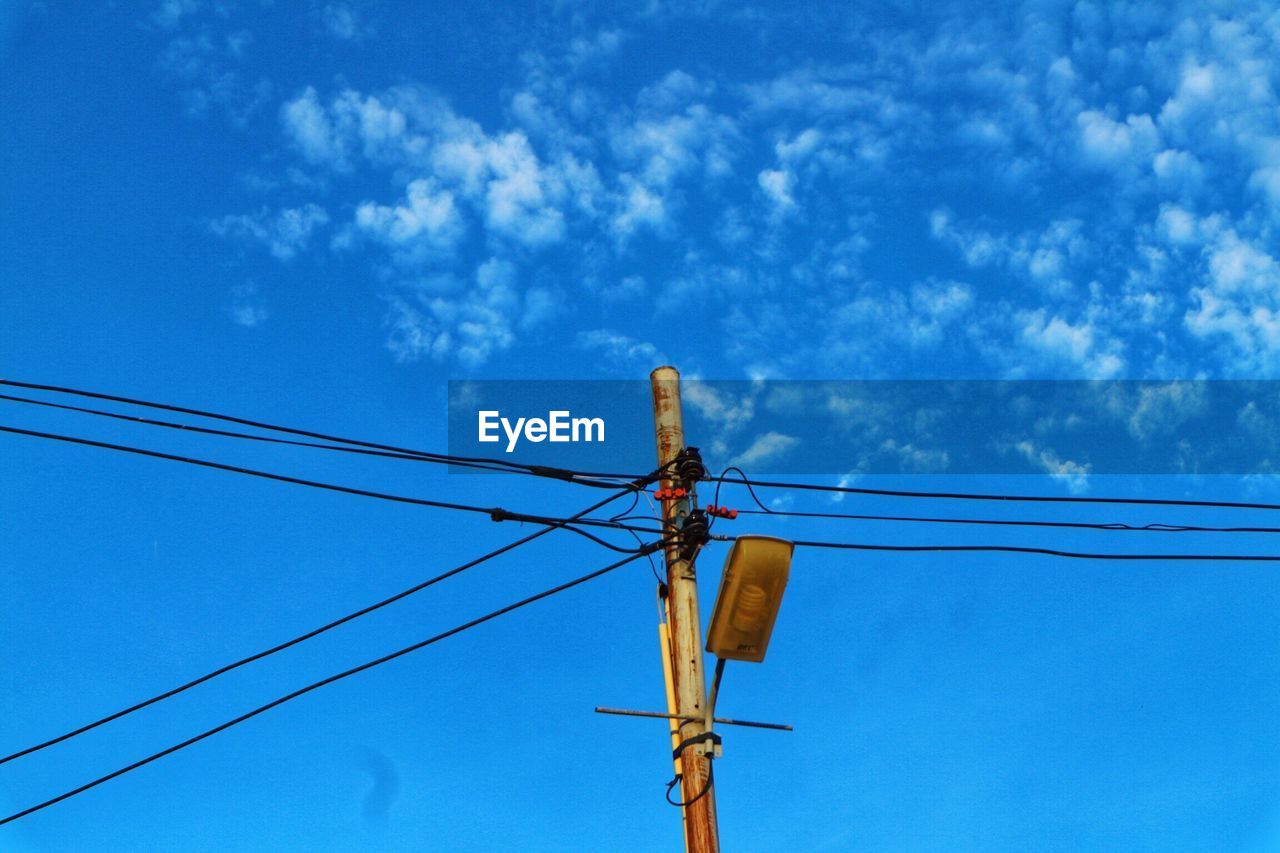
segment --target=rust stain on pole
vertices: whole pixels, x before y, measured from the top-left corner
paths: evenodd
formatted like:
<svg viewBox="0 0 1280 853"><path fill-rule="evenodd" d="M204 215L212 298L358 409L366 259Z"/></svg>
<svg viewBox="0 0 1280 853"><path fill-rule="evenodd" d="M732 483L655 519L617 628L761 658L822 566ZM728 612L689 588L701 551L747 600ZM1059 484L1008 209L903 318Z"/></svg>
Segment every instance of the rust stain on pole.
<svg viewBox="0 0 1280 853"><path fill-rule="evenodd" d="M665 550L668 593L668 623L676 713L689 719L680 723L681 735L686 738L704 732L706 690L702 662L702 641L694 563L680 559L679 548L673 544ZM681 756L683 769L681 799L692 804L684 808L686 848L690 853L719 853L714 789L700 797L707 783L710 768L708 759L691 746ZM664 366L652 371L651 379L658 464L665 467L684 449L684 441L678 372L674 367ZM663 502L663 517L668 526L678 527L693 505L692 493L688 498ZM672 478L663 478L663 486L674 485Z"/></svg>

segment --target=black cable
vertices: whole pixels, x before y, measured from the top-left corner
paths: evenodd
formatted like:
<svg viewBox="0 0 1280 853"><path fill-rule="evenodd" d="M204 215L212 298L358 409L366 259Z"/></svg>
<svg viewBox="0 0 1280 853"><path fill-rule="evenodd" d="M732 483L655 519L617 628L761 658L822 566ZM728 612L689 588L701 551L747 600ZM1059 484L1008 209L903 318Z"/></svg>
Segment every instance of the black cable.
<svg viewBox="0 0 1280 853"><path fill-rule="evenodd" d="M497 520L518 520L518 516L500 508L486 507L398 495L306 479L201 459L77 437L0 425L0 432L65 442L151 457L313 488L406 504L486 514ZM627 491L640 488L656 479L656 473L639 478L627 485ZM619 484L610 484L615 488Z"/></svg>
<svg viewBox="0 0 1280 853"><path fill-rule="evenodd" d="M660 586L666 583L666 582L659 572L656 564L651 553L646 554L651 571L655 579ZM634 529L626 528L636 540L639 545L643 548L643 541L637 532Z"/></svg>
<svg viewBox="0 0 1280 853"><path fill-rule="evenodd" d="M690 800L683 802L672 800L672 790L682 782L683 774L678 774L667 784L666 799L669 804L676 807L689 807L703 798L710 792L714 783L714 761L708 758L707 773L707 780L702 790Z"/></svg>
<svg viewBox="0 0 1280 853"><path fill-rule="evenodd" d="M580 535L614 552L627 554L636 553L640 553L640 548L633 548L617 545L578 527L571 524L564 527L565 530ZM638 534L628 528L622 528L632 534L643 547L643 543Z"/></svg>
<svg viewBox="0 0 1280 853"><path fill-rule="evenodd" d="M255 428L360 447L409 455L450 464L476 463L499 466L540 476L579 482L575 477L588 477L623 480L637 479L631 475L602 472L588 472L514 462L495 458L455 456L418 450L289 427L198 409L61 386L25 382L11 379L0 379L0 384L19 388L71 395L184 414L238 424Z"/></svg>
<svg viewBox="0 0 1280 853"><path fill-rule="evenodd" d="M641 492L637 490L633 493L631 505L626 509L610 517L608 521L629 531L638 544L643 545L643 541L637 531L643 528L623 525L622 520L631 517L630 515L637 507ZM665 583L658 570L652 554L647 554L648 562L655 579L660 586ZM662 532L660 531L649 531L644 532Z"/></svg>
<svg viewBox="0 0 1280 853"><path fill-rule="evenodd" d="M792 543L798 547L808 547L876 551L905 552L1001 552L1034 554L1083 559L1156 561L1160 560L1179 561L1242 561L1275 562L1280 561L1280 555L1216 555L1194 554L1130 554L1077 552L1035 547L996 545L889 545L796 540ZM719 541L731 541L734 537L719 535L712 537Z"/></svg>
<svg viewBox="0 0 1280 853"><path fill-rule="evenodd" d="M722 470L717 479L713 502L717 507L720 503L720 491L721 487L724 482L725 475L732 471L738 472L743 482L747 487L753 499L761 508L764 512L772 512L756 495L751 485L747 480L747 476L745 472L736 466L729 466Z"/></svg>
<svg viewBox="0 0 1280 853"><path fill-rule="evenodd" d="M1081 503L1203 507L1280 510L1280 504L1241 502L1140 498L1024 495L965 493L894 490L839 486L827 486L815 484L756 480L744 477L740 479L726 479L722 482L765 488L785 488L801 490L897 497L1022 502Z"/></svg>
<svg viewBox="0 0 1280 853"><path fill-rule="evenodd" d="M1144 525L1131 525L1123 523L1099 523L1038 520L1014 520L1006 519L925 517L777 510L767 509L760 510L741 509L736 511L743 515L771 515L793 517L899 522L1041 527L1086 529L1127 532L1219 532L1242 533L1280 533L1280 527L1220 527L1155 523Z"/></svg>
<svg viewBox="0 0 1280 853"><path fill-rule="evenodd" d="M568 526L570 522L624 495L626 491L621 491L565 519L546 519L538 522L546 525L543 529L530 534L375 603L352 612L279 644L218 668L206 674L58 736L0 758L0 765L65 741L179 694L238 668L278 653L405 598L558 529ZM636 551L638 557L644 551Z"/></svg>
<svg viewBox="0 0 1280 853"><path fill-rule="evenodd" d="M712 731L706 731L682 740L673 751L673 759L682 759L685 750L690 746L700 743L708 742L712 744L712 750L705 755L707 763L707 778L702 791L687 801L681 802L672 799L671 795L674 788L681 783L684 777L683 773L677 772L672 780L667 784L666 797L668 803L673 806L680 807L687 807L697 802L707 795L713 786L715 749L721 742L720 736ZM722 667L718 667L717 675L722 671Z"/></svg>
<svg viewBox="0 0 1280 853"><path fill-rule="evenodd" d="M773 512L756 495L753 487L746 482L747 476L744 471L736 466L727 466L716 479L716 485L713 498L713 505L720 507L720 490L726 474L732 471L738 472L755 502L766 513ZM719 516L712 514L708 529L713 529Z"/></svg>
<svg viewBox="0 0 1280 853"><path fill-rule="evenodd" d="M634 511L638 505L640 494L637 490L633 495L632 501L629 507L613 516L609 519L615 521L620 518L628 515Z"/></svg>
<svg viewBox="0 0 1280 853"><path fill-rule="evenodd" d="M212 435L286 446L301 447L383 458L454 465L460 467L497 472L512 472L509 468L495 464L484 464L456 459L452 461L437 459L418 453L407 453L370 449L362 447L287 439L149 418L5 394L0 394L0 400L81 413L146 425L161 427L204 435ZM608 485L595 481L580 481L592 485Z"/></svg>
<svg viewBox="0 0 1280 853"><path fill-rule="evenodd" d="M602 568L523 599L414 644L330 676L282 696L201 733L50 799L0 819L0 825L5 825L80 794L102 784L190 746L315 690L391 661L535 602L552 596L599 577L640 558L643 553L631 555ZM646 545L649 552L662 546L662 542Z"/></svg>

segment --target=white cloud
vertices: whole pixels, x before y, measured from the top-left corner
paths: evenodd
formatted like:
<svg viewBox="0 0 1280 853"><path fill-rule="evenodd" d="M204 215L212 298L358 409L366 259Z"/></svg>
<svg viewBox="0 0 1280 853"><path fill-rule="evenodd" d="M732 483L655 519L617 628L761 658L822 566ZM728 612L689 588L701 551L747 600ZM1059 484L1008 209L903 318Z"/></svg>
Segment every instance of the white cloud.
<svg viewBox="0 0 1280 853"><path fill-rule="evenodd" d="M258 287L251 281L232 288L228 312L235 324L248 328L254 328L265 322L269 318L269 313L259 291Z"/></svg>
<svg viewBox="0 0 1280 853"><path fill-rule="evenodd" d="M392 248L402 262L415 263L436 258L452 251L465 232L465 227L451 193L436 186L434 180L420 179L411 182L406 189L404 202L393 207L365 201L356 208L353 224L357 232Z"/></svg>
<svg viewBox="0 0 1280 853"><path fill-rule="evenodd" d="M596 352L609 361L610 365L628 372L647 372L667 361L666 356L653 344L610 329L596 329L577 333L576 344L580 349Z"/></svg>
<svg viewBox="0 0 1280 853"><path fill-rule="evenodd" d="M1080 113L1077 119L1080 131L1082 151L1088 160L1096 164L1111 167L1134 165L1147 159L1159 144L1159 133L1149 115L1129 115L1123 122L1117 121L1098 111L1089 110Z"/></svg>
<svg viewBox="0 0 1280 853"><path fill-rule="evenodd" d="M248 76L238 68L253 37L247 30L232 31L218 39L206 32L190 35L178 35L171 39L160 56L159 65L179 86L186 114L193 118L205 118L214 107L220 109L234 124L244 126L266 103L272 95L272 86L266 78Z"/></svg>
<svg viewBox="0 0 1280 853"><path fill-rule="evenodd" d="M321 105L314 88L308 87L303 93L293 100L285 103L281 109L281 120L292 143L306 160L314 164L322 164L337 168L346 168L345 140L338 136L325 110Z"/></svg>
<svg viewBox="0 0 1280 853"><path fill-rule="evenodd" d="M324 209L314 204L306 204L301 207L280 209L274 212L264 207L254 214L229 215L210 223L211 230L219 236L263 244L276 259L287 261L306 248L314 232L328 222L328 216Z"/></svg>
<svg viewBox="0 0 1280 853"><path fill-rule="evenodd" d="M331 35L344 40L356 40L366 35L368 31L366 26L350 3L328 3L319 10L320 21Z"/></svg>
<svg viewBox="0 0 1280 853"><path fill-rule="evenodd" d="M461 352L464 330L492 329L500 353L525 330L579 300L648 292L662 319L684 305L726 342L719 354L730 369L767 374L928 372L1030 376L1108 376L1268 369L1280 365L1273 243L1280 224L1280 110L1273 59L1276 22L1262 9L1184 4L1157 15L1125 3L1103 8L1079 4L1065 17L1033 2L1014 17L931 7L926 28L855 31L848 61L781 62L775 75L744 86L724 76L666 69L638 92L608 73L629 35L569 16L553 40L525 46L518 79L503 80L500 108L468 116L422 86L297 92L279 109L283 138L296 155L286 164L315 178L314 189L291 181L288 192L324 192L328 210L353 210L336 243L363 247L392 278L475 269L492 256L518 265L509 300L465 294L476 282L425 297L400 295L419 317L405 352ZM173 68L222 66L258 45L200 42L198 31L173 57ZM629 341L663 340L645 306L631 301L625 327L609 319L617 300L589 328L626 329ZM359 27L358 5L334 0L312 6L339 37ZM886 253L905 251L926 231L938 243L907 262L904 281ZM224 223L270 245L249 223ZM606 337L574 340L607 353ZM914 284L922 267L937 276ZM473 363L487 350L470 346Z"/></svg>
<svg viewBox="0 0 1280 853"><path fill-rule="evenodd" d="M1198 382L1172 382L1158 385L1142 384L1136 401L1125 399L1118 412L1127 418L1128 432L1137 440L1146 441L1154 436L1172 434L1176 428L1191 418L1204 414L1207 409L1208 401L1205 386ZM1121 390L1122 386L1112 386L1114 390Z"/></svg>
<svg viewBox="0 0 1280 853"><path fill-rule="evenodd" d="M752 383L746 392L740 395L735 395L725 388L717 388L714 384L695 379L682 382L682 400L700 415L719 427L724 433L732 433L742 428L754 418L755 412L756 393L761 386L757 383Z"/></svg>
<svg viewBox="0 0 1280 853"><path fill-rule="evenodd" d="M1049 474L1051 478L1064 484L1071 494L1081 494L1088 490L1088 476L1091 469L1090 465L1061 459L1050 449L1040 447L1030 441L1021 441L1014 448L1031 463L1035 466Z"/></svg>
<svg viewBox="0 0 1280 853"><path fill-rule="evenodd" d="M624 191L621 195L622 201L621 207L612 220L613 231L619 236L624 238L630 236L642 227L647 227L658 233L663 231L668 221L668 211L663 197L629 176L623 176Z"/></svg>
<svg viewBox="0 0 1280 853"><path fill-rule="evenodd" d="M1205 182L1205 171L1201 160L1186 150L1165 149L1156 154L1152 162L1153 172L1168 190L1182 194L1194 194L1199 192Z"/></svg>
<svg viewBox="0 0 1280 853"><path fill-rule="evenodd" d="M1227 230L1206 247L1208 281L1191 290L1192 306L1185 315L1186 326L1193 335L1204 339L1224 341L1244 372L1270 371L1280 365L1280 262L1257 245L1238 236L1234 230Z"/></svg>
<svg viewBox="0 0 1280 853"><path fill-rule="evenodd" d="M155 10L150 19L158 25L166 29L172 29L177 27L183 19L199 11L201 4L198 0L164 0Z"/></svg>
<svg viewBox="0 0 1280 853"><path fill-rule="evenodd" d="M784 209L795 206L795 201L791 194L791 190L794 183L794 176L786 170L767 169L760 172L757 179L760 187L777 208Z"/></svg>
<svg viewBox="0 0 1280 853"><path fill-rule="evenodd" d="M440 361L452 358L468 367L477 367L515 344L518 330L537 331L561 311L561 298L557 291L549 287L536 286L521 288L518 269L512 262L499 257L491 257L478 265L471 280L465 281L446 276L438 276L420 280L389 295L387 320L388 334L386 345L399 362L413 362L425 359Z"/></svg>
<svg viewBox="0 0 1280 853"><path fill-rule="evenodd" d="M1102 331L1090 320L1086 319L1073 323L1059 315L1050 315L1044 308L1031 311L1022 311L1014 318L1020 327L1020 342L1028 351L1037 355L1049 366L1064 369L1078 378L1104 379L1119 376L1125 367L1120 340Z"/></svg>
<svg viewBox="0 0 1280 853"><path fill-rule="evenodd" d="M1158 233L1169 243L1177 245L1187 245L1198 242L1200 237L1200 231L1199 224L1194 214L1175 204L1163 204L1160 208L1156 224Z"/></svg>
<svg viewBox="0 0 1280 853"><path fill-rule="evenodd" d="M800 439L774 431L770 431L756 437L747 449L730 460L729 464L746 468L776 461L800 443Z"/></svg>
<svg viewBox="0 0 1280 853"><path fill-rule="evenodd" d="M564 217L557 204L564 194L564 186L555 173L542 168L522 133L509 133L487 145L488 166L493 175L486 188L486 220L491 231L529 246L536 246L559 241L564 235Z"/></svg>
<svg viewBox="0 0 1280 853"><path fill-rule="evenodd" d="M895 368L901 368L901 358L908 353L934 349L943 343L949 335L959 335L974 308L974 297L971 287L961 282L929 280L915 283L907 289L889 289L867 286L837 307L833 307L822 323L823 337L827 350L846 364L867 364L891 362Z"/></svg>
<svg viewBox="0 0 1280 853"><path fill-rule="evenodd" d="M886 439L879 448L880 453L893 459L904 473L940 473L946 471L950 461L948 453L944 450L919 447L909 442L900 442L893 439Z"/></svg>

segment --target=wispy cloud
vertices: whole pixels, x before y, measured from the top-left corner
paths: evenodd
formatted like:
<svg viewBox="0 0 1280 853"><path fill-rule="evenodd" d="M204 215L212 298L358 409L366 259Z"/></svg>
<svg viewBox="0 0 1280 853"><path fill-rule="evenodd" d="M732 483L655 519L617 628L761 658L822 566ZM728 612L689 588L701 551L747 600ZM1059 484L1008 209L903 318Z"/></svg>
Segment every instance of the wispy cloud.
<svg viewBox="0 0 1280 853"><path fill-rule="evenodd" d="M307 247L314 232L328 222L328 214L316 204L307 204L298 208L286 208L273 211L265 207L252 214L227 215L210 223L210 229L216 235L262 245L276 258L283 261L289 260Z"/></svg>
<svg viewBox="0 0 1280 853"><path fill-rule="evenodd" d="M385 87L325 83L319 76L277 104L282 147L263 158L311 182L278 180L280 210L319 205L336 219L334 247L358 249L381 274L464 278L489 255L520 264L519 291L552 274L563 298L595 299L608 281L644 281L653 308L636 304L637 340L654 339L665 317L691 310L724 341L716 355L750 374L1075 376L1173 375L1184 371L1257 376L1280 366L1279 262L1271 245L1280 221L1280 84L1270 70L1273 21L1257 6L1228 2L1209 9L1184 2L1144 16L1122 9L1065 19L1034 3L1009 19L938 5L918 26L846 27L850 41L815 58L746 63L742 69L708 72L675 56L644 79L613 80L606 72L674 19L668 14L626 15L607 21L564 13L557 34L525 49L491 113L412 81ZM238 18L216 28L212 11L191 0L173 0L158 7L152 26L167 29L166 69L189 91L193 112L217 103L248 116L273 97L244 59L268 48ZM367 24L358 5L331 1L311 7L332 36L357 39ZM426 313L463 317L478 304L463 288ZM526 326L515 322L489 353L516 347ZM784 31L761 20L757 33L764 42ZM608 317L590 321L594 329L621 327ZM253 235L254 223L224 224Z"/></svg>
<svg viewBox="0 0 1280 853"><path fill-rule="evenodd" d="M776 462L800 443L800 439L774 431L770 431L756 437L745 450L732 458L729 464L749 468L755 465Z"/></svg>

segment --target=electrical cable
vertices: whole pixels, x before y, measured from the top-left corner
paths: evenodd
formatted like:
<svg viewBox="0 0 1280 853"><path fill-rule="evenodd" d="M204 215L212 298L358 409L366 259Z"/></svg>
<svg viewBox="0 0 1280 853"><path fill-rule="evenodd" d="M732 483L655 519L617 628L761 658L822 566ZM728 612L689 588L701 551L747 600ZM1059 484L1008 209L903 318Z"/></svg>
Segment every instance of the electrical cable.
<svg viewBox="0 0 1280 853"><path fill-rule="evenodd" d="M576 471L548 466L541 466L493 458L457 456L416 450L393 445L350 438L243 418L210 411L67 387L27 382L10 379L0 379L0 384L18 388L70 395L190 415L233 423L254 428L371 449L410 455L449 464L475 463L493 465L542 476L579 482L574 477L586 477L623 480L637 479L628 474Z"/></svg>
<svg viewBox="0 0 1280 853"><path fill-rule="evenodd" d="M683 774L678 774L667 784L666 793L666 801L672 806L684 808L692 805L705 797L710 791L714 783L714 760L708 758L707 769L707 780L701 791L690 800L682 802L672 799L672 793L675 787L679 785L683 778Z"/></svg>
<svg viewBox="0 0 1280 853"><path fill-rule="evenodd" d="M492 465L460 459L438 459L419 453L398 452L371 449L359 446L294 440L143 417L1 393L0 400L86 414L129 422L172 429L185 432L288 446L318 449L351 454L411 461L438 463L479 470L512 473L510 468L496 464L503 460L496 460ZM607 487L611 484L593 480L573 480L582 484Z"/></svg>
<svg viewBox="0 0 1280 853"><path fill-rule="evenodd" d="M991 501L1141 505L1202 507L1243 509L1280 510L1280 504L1244 502L1142 498L1025 495L894 490L841 486L828 486L816 484L772 481L749 479L744 476L740 479L724 479L723 483L744 485L765 488L784 488L801 490L897 497Z"/></svg>
<svg viewBox="0 0 1280 853"><path fill-rule="evenodd" d="M1225 561L1248 562L1280 562L1280 555L1258 555L1154 554L1090 553L1036 547L1001 545L892 545L795 540L793 544L797 547L807 547L875 551L902 552L1000 552L1033 554L1082 559L1144 561ZM731 541L736 537L718 535L711 537L718 541Z"/></svg>
<svg viewBox="0 0 1280 853"><path fill-rule="evenodd" d="M643 541L637 531L642 529L646 532L662 532L623 525L621 520L632 517L631 513L636 509L642 491L638 489L633 493L631 506L609 518L608 521L629 532L635 539L638 544L643 545ZM647 554L648 562L655 579L660 586L665 583L658 570L652 554Z"/></svg>
<svg viewBox="0 0 1280 853"><path fill-rule="evenodd" d="M530 596L411 645L304 686L192 737L49 799L0 819L0 827L73 797L190 746L313 691L386 663L533 603L552 596L602 576L641 557L644 553L637 553L589 573ZM646 547L649 553L663 546L663 542L649 543Z"/></svg>
<svg viewBox="0 0 1280 853"><path fill-rule="evenodd" d="M201 459L78 437L0 425L1 432L106 449L188 464L302 486L388 501L436 508L487 514L495 520L519 520L518 516L498 507L486 507L398 495L302 478ZM628 491L640 488L656 479L656 473L639 478L626 486ZM611 484L612 489L619 484Z"/></svg>
<svg viewBox="0 0 1280 853"><path fill-rule="evenodd" d="M1225 527L1155 523L1144 525L1131 525L1117 522L1109 523L1074 522L1046 520L1021 520L978 518L952 518L800 511L772 509L762 502L748 482L747 489L760 510L741 509L735 512L744 515L771 515L787 517L796 517L898 522L1043 527L1138 532L1221 532L1244 533L1280 533L1280 527L1251 527L1247 526ZM746 474L734 466L726 469L717 480L715 502L719 503L719 489L724 473L734 469L745 478Z"/></svg>
<svg viewBox="0 0 1280 853"><path fill-rule="evenodd" d="M566 524L563 528L569 532L575 533L596 543L609 550L619 553L629 554L636 553L640 553L640 549L617 545L578 527L571 524ZM620 528L632 534L643 547L643 542L636 533L629 528Z"/></svg>
<svg viewBox="0 0 1280 853"><path fill-rule="evenodd" d="M764 509L760 510L741 509L736 511L742 515L770 515L792 517L895 522L1037 527L1083 529L1124 532L1195 532L1260 533L1273 534L1280 533L1280 527L1222 527L1157 523L1142 525L1132 525L1118 522L1108 523L1074 522L1043 520L1016 520L1006 519L925 517L838 513Z"/></svg>
<svg viewBox="0 0 1280 853"><path fill-rule="evenodd" d="M60 743L167 699L236 669L278 653L403 599L558 529L624 495L627 491L621 491L565 519L545 519L537 522L547 526L541 529L429 579L276 645L225 665L174 688L170 689L72 730L34 745L0 757L0 765ZM638 557L644 551L635 551Z"/></svg>

